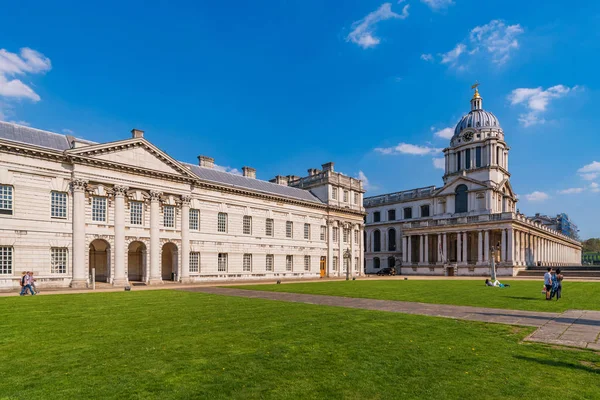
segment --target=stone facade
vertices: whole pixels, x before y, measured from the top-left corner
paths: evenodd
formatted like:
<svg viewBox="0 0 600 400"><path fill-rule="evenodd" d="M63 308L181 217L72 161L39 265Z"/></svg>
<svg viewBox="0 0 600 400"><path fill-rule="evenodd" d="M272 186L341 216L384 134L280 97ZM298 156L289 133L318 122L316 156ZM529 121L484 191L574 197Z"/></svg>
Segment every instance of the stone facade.
<svg viewBox="0 0 600 400"><path fill-rule="evenodd" d="M509 148L497 118L491 113L483 110L481 98L477 90L471 102L471 112L465 115L457 125L449 147L444 149L445 163L444 186L440 188L433 186L365 198L364 204L367 211L365 256L367 273L374 273L386 267L394 267L403 274L436 275L490 275L493 258L498 275L515 276L519 270L534 266L581 265L581 243L519 213L516 209L517 197L512 190L508 168Z"/></svg>
<svg viewBox="0 0 600 400"><path fill-rule="evenodd" d="M84 287L90 285L92 271L96 281L121 286L137 281L149 284L160 284L165 281L192 282L215 280L294 278L347 275L362 275L363 254L364 209L362 205L363 188L360 181L333 171L333 163L325 164L323 172L312 168L307 177L289 177L278 184L257 180L254 168L243 167L244 177L216 170L211 157L199 156L199 165L182 163L173 159L145 139L143 131L133 130L131 139L108 143L94 143L71 137L0 122L0 289L16 288L22 271L33 270L41 287ZM331 195L333 190L349 193L345 201L341 201Z"/></svg>

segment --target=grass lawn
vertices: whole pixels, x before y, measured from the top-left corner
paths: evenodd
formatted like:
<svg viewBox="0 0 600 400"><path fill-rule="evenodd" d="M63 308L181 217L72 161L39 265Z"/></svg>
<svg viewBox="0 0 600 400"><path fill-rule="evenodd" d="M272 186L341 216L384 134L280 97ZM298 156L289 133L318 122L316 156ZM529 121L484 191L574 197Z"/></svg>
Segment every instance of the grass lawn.
<svg viewBox="0 0 600 400"><path fill-rule="evenodd" d="M600 354L588 350L575 351L519 341L532 329L419 316L165 290L152 291L0 298L0 399L74 399L91 398L134 399L259 398L321 399L393 399L422 398L429 399L548 398L551 383L553 398L568 399L600 398Z"/></svg>
<svg viewBox="0 0 600 400"><path fill-rule="evenodd" d="M354 281L340 281L297 283L274 285L245 285L236 287L242 289L329 295L339 296L443 304L447 304L538 311L560 312L570 309L600 310L600 282L564 282L563 287L563 296L560 301L546 301L542 291L543 281L505 281L512 286L508 288L485 287L484 279L478 280L402 280L372 280L366 279Z"/></svg>

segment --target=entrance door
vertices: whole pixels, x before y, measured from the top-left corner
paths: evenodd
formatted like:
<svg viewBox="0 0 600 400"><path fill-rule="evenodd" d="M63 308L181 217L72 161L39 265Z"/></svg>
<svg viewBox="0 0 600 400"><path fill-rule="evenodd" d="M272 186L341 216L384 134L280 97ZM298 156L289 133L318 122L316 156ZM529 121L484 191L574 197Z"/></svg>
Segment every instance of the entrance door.
<svg viewBox="0 0 600 400"><path fill-rule="evenodd" d="M90 276L94 270L95 272L95 282L110 282L110 247L109 243L101 239L96 239L89 244L89 272Z"/></svg>
<svg viewBox="0 0 600 400"><path fill-rule="evenodd" d="M448 268L447 269L447 276L454 276L454 268L452 267Z"/></svg>
<svg viewBox="0 0 600 400"><path fill-rule="evenodd" d="M326 276L326 257L322 256L320 259L320 276L321 278Z"/></svg>

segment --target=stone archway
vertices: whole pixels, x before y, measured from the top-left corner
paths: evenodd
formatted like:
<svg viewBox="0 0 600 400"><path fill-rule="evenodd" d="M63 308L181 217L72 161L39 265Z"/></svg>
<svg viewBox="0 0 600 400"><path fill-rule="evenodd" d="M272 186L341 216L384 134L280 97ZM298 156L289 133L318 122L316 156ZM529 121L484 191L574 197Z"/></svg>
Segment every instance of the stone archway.
<svg viewBox="0 0 600 400"><path fill-rule="evenodd" d="M172 242L168 242L163 245L162 250L161 264L162 278L163 281L170 281L177 280L178 266L178 249L176 245Z"/></svg>
<svg viewBox="0 0 600 400"><path fill-rule="evenodd" d="M102 239L94 239L89 246L89 275L91 276L95 269L95 282L110 282L110 273L111 269L110 262L110 244L106 241Z"/></svg>
<svg viewBox="0 0 600 400"><path fill-rule="evenodd" d="M146 258L147 260L146 251L146 245L142 242L138 241L134 241L129 244L128 249L128 270L127 274L129 282L140 282L144 281L146 274Z"/></svg>

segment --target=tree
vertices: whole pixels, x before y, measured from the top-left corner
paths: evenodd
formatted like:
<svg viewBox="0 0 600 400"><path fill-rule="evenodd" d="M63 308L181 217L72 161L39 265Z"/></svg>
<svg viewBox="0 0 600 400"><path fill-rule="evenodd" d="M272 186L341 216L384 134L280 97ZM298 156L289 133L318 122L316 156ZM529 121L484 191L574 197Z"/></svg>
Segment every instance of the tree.
<svg viewBox="0 0 600 400"><path fill-rule="evenodd" d="M600 238L591 238L584 241L583 242L583 251L584 253L589 252L595 253L600 252Z"/></svg>

